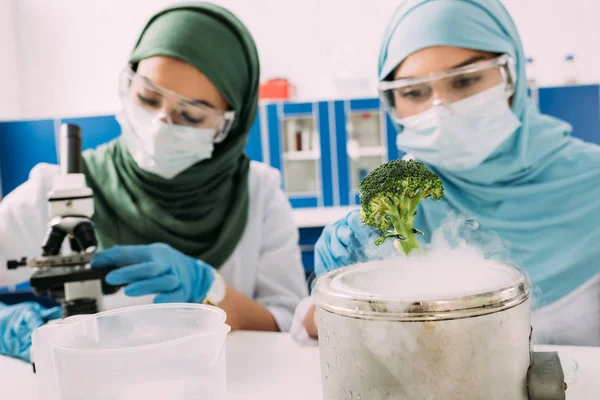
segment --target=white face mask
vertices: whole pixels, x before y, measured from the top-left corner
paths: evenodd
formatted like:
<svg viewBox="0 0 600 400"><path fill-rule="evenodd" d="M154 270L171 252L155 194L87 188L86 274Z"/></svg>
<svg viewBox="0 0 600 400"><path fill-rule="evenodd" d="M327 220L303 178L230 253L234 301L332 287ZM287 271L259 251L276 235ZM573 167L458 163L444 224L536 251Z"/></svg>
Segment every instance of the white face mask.
<svg viewBox="0 0 600 400"><path fill-rule="evenodd" d="M126 104L130 111L129 115L121 111L115 116L121 126L123 139L129 152L140 168L167 179L171 179L193 165L203 160L211 158L214 147L213 140L216 133L216 129L202 129L165 123L155 118L152 113L135 104Z"/></svg>
<svg viewBox="0 0 600 400"><path fill-rule="evenodd" d="M399 149L426 163L442 168L455 171L472 169L482 163L508 138L513 134L521 123L512 112L508 104L505 85L502 84L465 99L449 104L437 105L422 113L399 121L404 129L397 137L397 145Z"/></svg>

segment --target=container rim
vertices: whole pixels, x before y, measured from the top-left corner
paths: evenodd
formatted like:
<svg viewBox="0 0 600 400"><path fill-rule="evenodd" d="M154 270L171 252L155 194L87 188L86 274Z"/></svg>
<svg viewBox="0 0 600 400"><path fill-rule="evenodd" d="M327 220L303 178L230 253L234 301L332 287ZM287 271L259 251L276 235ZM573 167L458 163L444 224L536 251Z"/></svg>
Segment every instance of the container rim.
<svg viewBox="0 0 600 400"><path fill-rule="evenodd" d="M530 285L523 271L515 266L499 263L497 267L514 272L517 278L511 283L489 291L464 296L444 297L426 300L416 299L390 299L382 296L345 292L332 287L332 283L339 275L349 273L371 263L363 263L342 268L325 274L318 279L314 291L313 298L316 305L325 311L348 317L360 319L377 319L397 321L434 321L466 318L490 314L508 309L519 305L529 299L530 291Z"/></svg>
<svg viewBox="0 0 600 400"><path fill-rule="evenodd" d="M203 309L218 314L222 317L222 322L211 331L202 331L175 338L165 340L160 342L129 347L118 347L102 349L90 348L75 348L56 343L56 338L50 336L47 341L52 348L66 353L93 354L106 354L117 353L121 354L126 353L144 351L150 350L157 347L166 347L179 344L192 339L196 339L203 336L210 336L221 335L225 336L231 331L231 327L225 323L226 317L225 311L219 308L210 305L187 303L167 303L163 304L151 304L132 306L109 310L94 314L86 315L85 317L77 315L72 318L82 317L76 321L63 324L71 327L85 323L93 319L97 319L146 309L180 309L185 308L198 310ZM62 322L55 325L59 329ZM70 318L68 318L62 321L66 321Z"/></svg>

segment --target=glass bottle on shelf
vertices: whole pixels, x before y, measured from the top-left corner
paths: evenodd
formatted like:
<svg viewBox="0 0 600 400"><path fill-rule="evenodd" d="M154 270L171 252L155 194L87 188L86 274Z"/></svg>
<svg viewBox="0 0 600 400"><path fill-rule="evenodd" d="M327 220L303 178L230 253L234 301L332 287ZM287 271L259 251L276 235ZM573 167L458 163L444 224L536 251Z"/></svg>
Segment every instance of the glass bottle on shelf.
<svg viewBox="0 0 600 400"><path fill-rule="evenodd" d="M537 84L537 72L534 58L530 57L527 57L526 62L526 72L528 85L529 87L534 86Z"/></svg>
<svg viewBox="0 0 600 400"><path fill-rule="evenodd" d="M575 85L579 83L579 79L575 56L572 54L567 54L564 59L563 68L563 84L568 85Z"/></svg>
<svg viewBox="0 0 600 400"><path fill-rule="evenodd" d="M349 113L347 125L348 138L347 145L347 153L349 158L350 172L350 179L351 199L358 193L358 185L363 178L374 169L385 162L386 152L382 135L381 116L380 111L376 110L370 111L357 111Z"/></svg>
<svg viewBox="0 0 600 400"><path fill-rule="evenodd" d="M314 117L310 116L286 117L283 122L284 129L283 162L284 184L286 193L292 196L318 196L318 179L317 175L319 171L320 156L319 135L315 128Z"/></svg>
<svg viewBox="0 0 600 400"><path fill-rule="evenodd" d="M534 58L530 57L527 57L526 62L526 68L527 84L530 94L530 96L534 103L539 106L539 93L537 72Z"/></svg>

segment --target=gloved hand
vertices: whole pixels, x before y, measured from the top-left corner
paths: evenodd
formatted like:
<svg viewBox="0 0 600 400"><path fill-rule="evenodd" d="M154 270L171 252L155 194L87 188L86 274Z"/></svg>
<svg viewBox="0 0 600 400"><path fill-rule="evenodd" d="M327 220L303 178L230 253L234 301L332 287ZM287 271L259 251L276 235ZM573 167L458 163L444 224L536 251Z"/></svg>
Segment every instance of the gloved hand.
<svg viewBox="0 0 600 400"><path fill-rule="evenodd" d="M48 309L35 302L25 302L14 305L6 305L0 302L0 354L21 359L28 362L30 361L31 336L34 330L42 326L47 322L51 320L60 318L62 315L61 307L55 307Z"/></svg>
<svg viewBox="0 0 600 400"><path fill-rule="evenodd" d="M154 303L185 302L199 303L204 300L215 278L214 270L210 265L186 255L166 244L156 243L151 245L117 246L98 253L91 262L91 268L99 268L113 266L121 267L109 273L105 278L106 282L112 285L126 285L125 294L129 296L142 296L152 294L159 294L154 298Z"/></svg>
<svg viewBox="0 0 600 400"><path fill-rule="evenodd" d="M317 276L330 271L360 262L365 262L372 258L366 252L366 248L375 242L380 235L377 230L364 224L361 220L359 210L353 210L347 216L336 222L325 227L315 246L315 272Z"/></svg>

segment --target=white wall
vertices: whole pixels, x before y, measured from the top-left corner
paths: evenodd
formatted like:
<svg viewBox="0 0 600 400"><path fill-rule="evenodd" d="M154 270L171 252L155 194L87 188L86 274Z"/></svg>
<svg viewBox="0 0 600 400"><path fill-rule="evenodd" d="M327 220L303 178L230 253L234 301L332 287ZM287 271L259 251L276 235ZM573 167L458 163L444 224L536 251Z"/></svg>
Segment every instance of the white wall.
<svg viewBox="0 0 600 400"><path fill-rule="evenodd" d="M21 103L20 75L18 65L19 56L17 51L16 30L15 22L17 21L16 14L15 0L0 0L0 90L2 94L0 96L0 119L4 119L11 118L16 115L22 114Z"/></svg>
<svg viewBox="0 0 600 400"><path fill-rule="evenodd" d="M16 48L8 46L18 61L20 82L22 87L22 114L18 103L11 104L11 111L2 113L13 117L75 116L113 112L119 105L116 93L117 77L142 26L152 13L175 1L165 0L2 0L0 23L4 21L5 1L16 1L14 25L17 31ZM374 80L379 41L385 24L400 0L212 0L234 11L248 26L255 37L261 55L263 78L285 76L297 83L299 99L322 99L339 95L331 79L336 70ZM600 55L597 43L600 33L597 17L600 13L600 2L593 0L550 1L546 0L504 0L521 30L527 53L535 57L540 82L553 83L557 80L564 53L574 52L577 56L582 79L586 81L600 81ZM18 94L18 80L10 81L9 91ZM11 25L0 24L2 37ZM375 95L371 81L371 89L364 95ZM8 40L0 39L0 45L6 45Z"/></svg>

